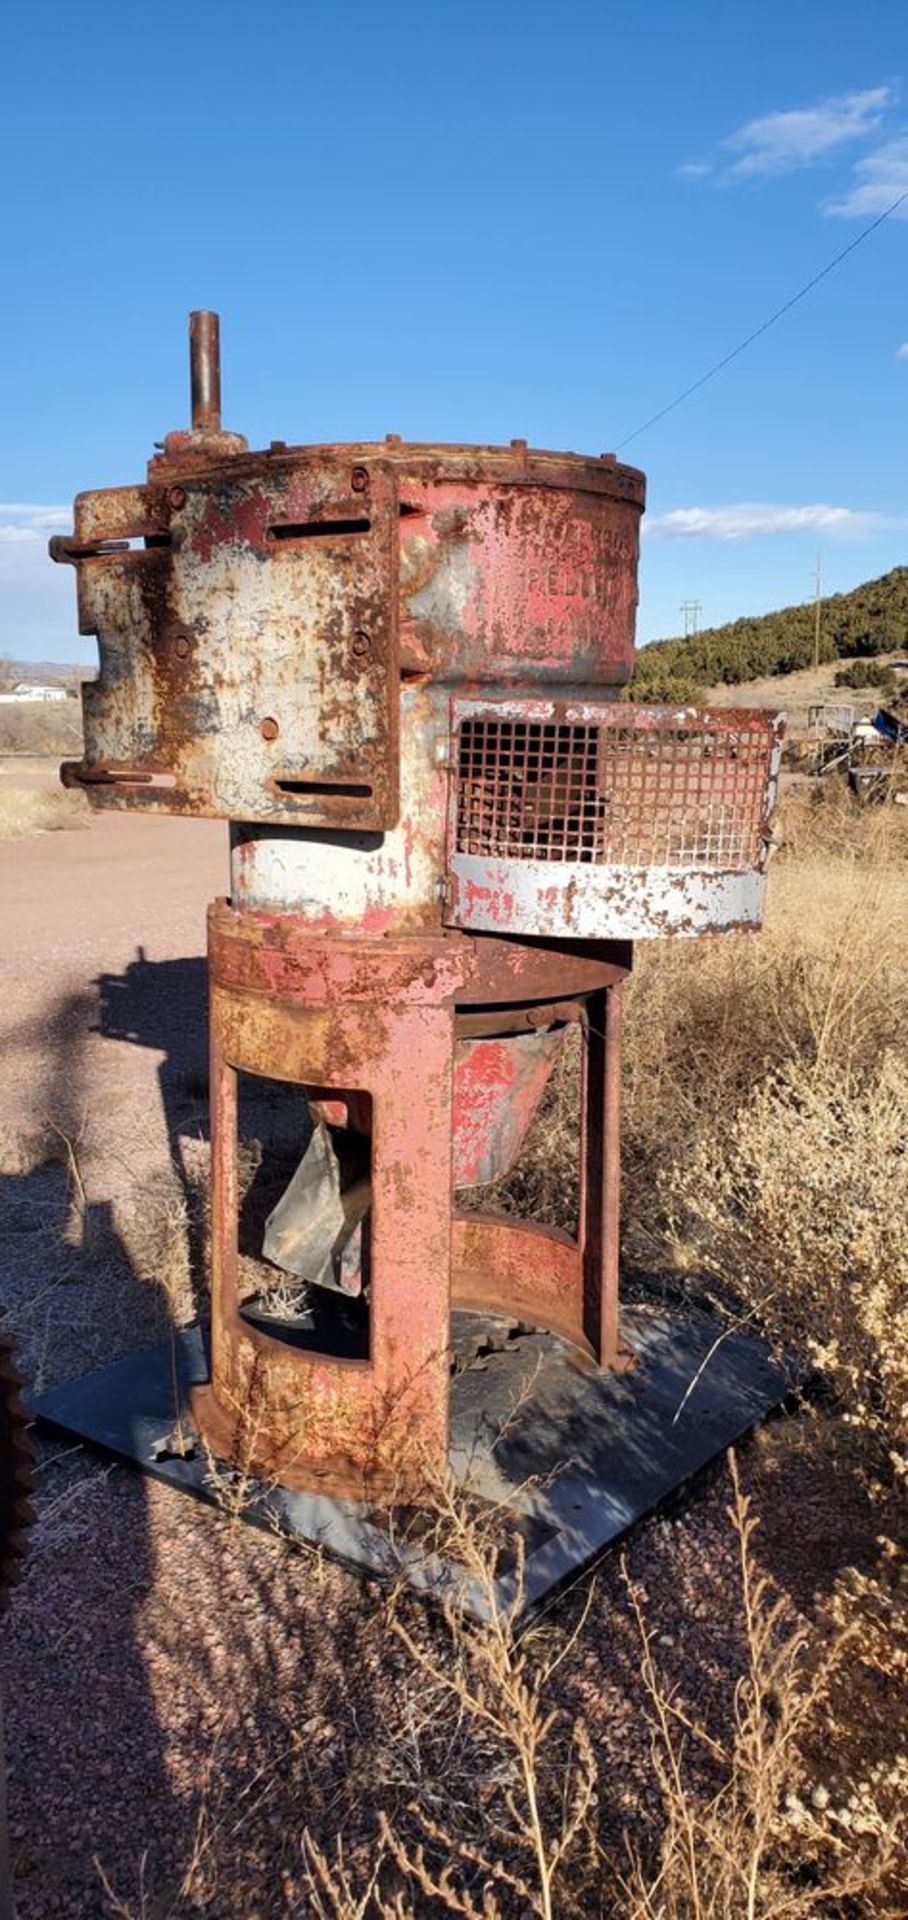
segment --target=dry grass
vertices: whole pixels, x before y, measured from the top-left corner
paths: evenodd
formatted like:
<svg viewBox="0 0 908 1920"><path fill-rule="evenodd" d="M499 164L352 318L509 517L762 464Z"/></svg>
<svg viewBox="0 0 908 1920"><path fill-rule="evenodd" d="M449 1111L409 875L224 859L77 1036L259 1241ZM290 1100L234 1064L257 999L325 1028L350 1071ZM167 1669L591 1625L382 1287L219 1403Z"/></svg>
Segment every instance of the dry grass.
<svg viewBox="0 0 908 1920"><path fill-rule="evenodd" d="M905 963L904 928L908 920L908 832L900 809L853 813L841 800L813 809L808 797L792 797L779 822L783 848L771 872L767 922L762 935L646 947L640 954L629 1001L626 1097L626 1224L631 1252L645 1263L665 1251L664 1189L701 1143L728 1131L738 1110L771 1075L796 1071L828 1074L847 1085L875 1072L887 1051L908 1062L908 974Z"/></svg>
<svg viewBox="0 0 908 1920"><path fill-rule="evenodd" d="M827 1062L791 1064L774 1072L733 1115L730 1124L707 1129L666 1187L677 1223L676 1267L705 1271L782 1346L795 1347L834 1387L849 1416L878 1437L898 1470L908 1475L908 1209L906 1205L906 1149L908 1145L908 1078L904 1058L890 1051L873 1067L848 1072Z"/></svg>
<svg viewBox="0 0 908 1920"><path fill-rule="evenodd" d="M81 703L75 699L64 702L19 702L0 706L0 754L79 757L83 749L83 737Z"/></svg>
<svg viewBox="0 0 908 1920"><path fill-rule="evenodd" d="M832 1382L849 1414L877 1432L895 1458L908 1459L908 1218L905 1207L905 1159L908 1136L908 839L900 810L854 813L841 801L816 808L799 796L783 815L784 850L771 878L769 919L763 937L644 956L632 999L629 1059L626 1231L631 1256L688 1282L705 1273L720 1284L725 1300L762 1324L779 1343L795 1347Z"/></svg>
<svg viewBox="0 0 908 1920"><path fill-rule="evenodd" d="M90 819L88 803L82 793L49 789L26 789L7 779L0 786L0 839L14 839L45 832L76 829L88 826Z"/></svg>
<svg viewBox="0 0 908 1920"><path fill-rule="evenodd" d="M882 1761L854 1748L868 1682L892 1679L906 1636L892 1637L891 1574L841 1585L817 1630L799 1619L759 1565L756 1519L732 1458L728 1517L735 1548L735 1590L727 1596L740 1621L738 1662L725 1673L723 1710L714 1731L661 1669L658 1633L645 1596L628 1580L626 1601L635 1626L654 1784L646 1817L616 1845L602 1842L600 1808L612 1790L584 1719L565 1712L552 1682L585 1633L592 1594L568 1631L543 1626L517 1637L514 1610L495 1603L491 1530L452 1493L439 1492L439 1522L489 1604L486 1625L465 1622L451 1606L444 1613L444 1639L417 1633L391 1601L387 1621L409 1658L400 1682L427 1744L447 1719L482 1761L471 1793L451 1774L447 1804L431 1769L414 1768L411 1796L395 1816L379 1813L377 1845L358 1861L302 1832L305 1906L321 1920L414 1920L420 1915L453 1914L468 1920L610 1914L614 1920L798 1920L824 1915L899 1916L905 1912L908 1741L891 1735ZM831 1774L831 1752L845 1762Z"/></svg>
<svg viewBox="0 0 908 1920"><path fill-rule="evenodd" d="M374 1604L375 1714L387 1736L360 1735L361 1675L348 1672L358 1822L353 1835L314 1820L318 1762L295 1727L288 1745L299 1771L292 1913L335 1920L605 1916L623 1920L892 1920L908 1911L906 1804L908 1780L908 1578L899 1544L882 1541L878 1567L839 1571L825 1596L799 1611L762 1570L754 1513L734 1474L729 1518L735 1565L721 1592L733 1648L711 1683L708 1716L692 1690L701 1676L664 1670L663 1627L685 1630L682 1599L667 1621L631 1582L621 1613L634 1639L649 1741L649 1775L630 1815L579 1692L562 1683L586 1647L600 1687L611 1649L589 1640L593 1588L526 1635L518 1631L520 1548L515 1605L499 1607L494 1582L501 1516L469 1510L449 1486L437 1492L438 1529L488 1603L486 1625L467 1623L451 1607L432 1620L401 1593ZM908 1238L904 1172L908 1156L908 821L901 809L862 811L834 788L786 800L763 937L641 946L628 999L625 1201L627 1261L685 1295L711 1287L733 1314L755 1319L824 1374L837 1410L815 1431L824 1447L836 1419L860 1445L868 1498L908 1453ZM531 1146L501 1197L513 1207L569 1223L575 1204L578 1056L564 1054ZM163 1282L172 1319L187 1313L193 1197L170 1175L138 1199L130 1248L138 1269ZM171 1907L105 1890L110 1913L248 1911L231 1880L245 1803L203 1812L204 1832ZM236 1471L214 1489L227 1522L248 1502L251 1485L245 1441ZM80 1209L79 1184L67 1157L72 1208Z"/></svg>
<svg viewBox="0 0 908 1920"><path fill-rule="evenodd" d="M696 1235L687 1257L679 1239L675 1178L708 1143L720 1148L738 1113L772 1077L803 1069L855 1087L860 1075L873 1082L885 1057L908 1064L908 808L861 808L838 783L787 795L775 829L781 843L771 870L766 924L760 934L638 943L626 1000L627 1025L624 1074L623 1209L625 1265L644 1270L691 1273L697 1264ZM580 1041L563 1051L519 1166L489 1198L511 1210L571 1228L576 1216Z"/></svg>
<svg viewBox="0 0 908 1920"><path fill-rule="evenodd" d="M852 703L861 711L872 713L879 704L878 689L870 688L857 691L836 686L836 674L850 663L842 657L838 656L816 668L806 667L782 675L768 676L744 683L721 683L704 691L704 701L711 706L759 706L786 713L791 723L806 722L808 707L820 703ZM874 657L874 663L882 668L903 657L903 650Z"/></svg>
<svg viewBox="0 0 908 1920"><path fill-rule="evenodd" d="M760 1568L755 1543L758 1526L731 1459L733 1499L728 1513L738 1547L738 1596L744 1641L742 1670L733 1683L728 1736L718 1741L698 1723L660 1671L654 1630L633 1587L629 1593L642 1645L642 1668L659 1800L657 1845L647 1855L631 1843L629 1872L618 1871L619 1911L628 1920L781 1920L836 1913L902 1916L908 1887L905 1852L908 1814L902 1790L908 1758L908 1738L895 1734L896 1752L855 1790L853 1780L847 1786L848 1806L811 1772L810 1747L843 1738L838 1687L865 1639L866 1609L860 1604L831 1610L824 1636L791 1619L790 1609ZM704 1752L712 1778L705 1787L693 1778L690 1750ZM883 1637L877 1674L887 1674L892 1665L892 1644Z"/></svg>

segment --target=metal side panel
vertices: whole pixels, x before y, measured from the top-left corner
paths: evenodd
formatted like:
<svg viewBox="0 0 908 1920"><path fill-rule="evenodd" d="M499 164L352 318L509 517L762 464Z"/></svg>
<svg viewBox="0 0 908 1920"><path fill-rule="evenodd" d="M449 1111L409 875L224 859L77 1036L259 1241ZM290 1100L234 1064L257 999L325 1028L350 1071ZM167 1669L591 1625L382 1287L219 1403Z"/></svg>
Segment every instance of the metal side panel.
<svg viewBox="0 0 908 1920"><path fill-rule="evenodd" d="M178 486L132 488L79 496L73 539L54 542L55 558L73 561L78 573L80 632L98 635L99 678L84 688L85 757L64 770L66 782L84 786L95 805L303 826L373 830L393 827L399 811L398 515L395 477L379 463L351 469L348 460L257 456L204 474L187 474Z"/></svg>
<svg viewBox="0 0 908 1920"><path fill-rule="evenodd" d="M763 914L766 882L764 873L707 872L530 861L491 861L468 855L454 855L450 861L451 898L447 922L469 932L509 933L569 940L628 940L719 932L760 926Z"/></svg>
<svg viewBox="0 0 908 1920"><path fill-rule="evenodd" d="M467 931L574 940L624 940L728 931L758 926L762 920L770 829L781 747L782 720L761 710L718 710L530 700L453 701L446 921Z"/></svg>

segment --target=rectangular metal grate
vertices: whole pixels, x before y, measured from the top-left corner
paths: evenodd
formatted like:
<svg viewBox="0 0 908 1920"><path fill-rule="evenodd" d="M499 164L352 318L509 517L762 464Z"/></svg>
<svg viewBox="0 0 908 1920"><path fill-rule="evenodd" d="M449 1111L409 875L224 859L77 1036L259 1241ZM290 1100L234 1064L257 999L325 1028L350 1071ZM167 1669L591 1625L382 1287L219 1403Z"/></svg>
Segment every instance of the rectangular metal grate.
<svg viewBox="0 0 908 1920"><path fill-rule="evenodd" d="M772 740L770 717L681 715L623 708L603 723L482 716L462 718L458 731L455 852L489 858L733 870L752 868L761 862Z"/></svg>

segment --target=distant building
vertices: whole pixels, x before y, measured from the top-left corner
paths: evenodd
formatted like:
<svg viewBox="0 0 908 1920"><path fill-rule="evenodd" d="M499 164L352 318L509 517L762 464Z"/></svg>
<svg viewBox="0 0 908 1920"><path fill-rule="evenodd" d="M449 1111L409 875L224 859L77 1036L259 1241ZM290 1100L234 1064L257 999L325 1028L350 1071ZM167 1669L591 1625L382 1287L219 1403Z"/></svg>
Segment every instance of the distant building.
<svg viewBox="0 0 908 1920"><path fill-rule="evenodd" d="M32 684L20 682L11 691L0 693L0 702L5 703L36 702L50 702L65 701L68 697L65 688L56 685L40 684Z"/></svg>

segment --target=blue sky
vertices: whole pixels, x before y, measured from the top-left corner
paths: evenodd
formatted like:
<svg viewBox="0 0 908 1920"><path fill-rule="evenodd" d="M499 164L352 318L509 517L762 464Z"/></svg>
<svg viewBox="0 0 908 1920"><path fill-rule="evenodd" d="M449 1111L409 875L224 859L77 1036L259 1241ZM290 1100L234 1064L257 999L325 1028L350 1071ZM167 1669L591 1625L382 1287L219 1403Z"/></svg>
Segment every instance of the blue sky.
<svg viewBox="0 0 908 1920"><path fill-rule="evenodd" d="M589 0L383 0L276 0L265 10L234 0L37 4L6 15L0 107L4 181L0 505L0 649L24 657L91 658L91 643L76 637L72 574L44 562L45 542L78 489L139 480L154 440L187 420L186 313L203 305L222 311L226 423L261 443L383 437L529 442L596 453L615 447L789 296L908 186L908 15L903 0L801 0L651 0L648 6ZM679 631L681 601L698 599L704 624L808 597L818 550L825 591L840 590L907 560L908 201L810 296L711 384L623 450L648 473L650 507L641 576L640 638Z"/></svg>

